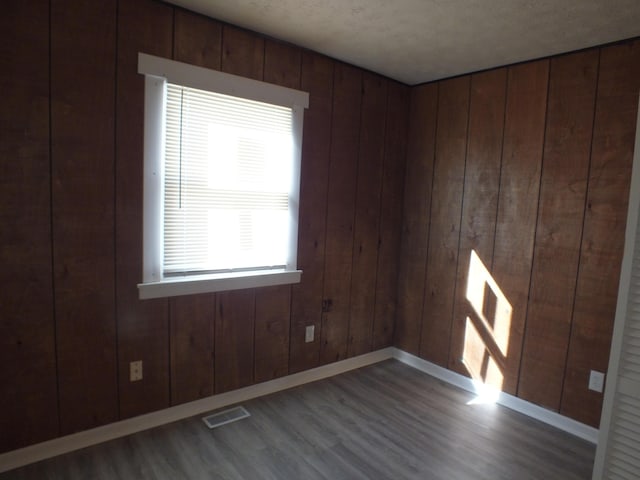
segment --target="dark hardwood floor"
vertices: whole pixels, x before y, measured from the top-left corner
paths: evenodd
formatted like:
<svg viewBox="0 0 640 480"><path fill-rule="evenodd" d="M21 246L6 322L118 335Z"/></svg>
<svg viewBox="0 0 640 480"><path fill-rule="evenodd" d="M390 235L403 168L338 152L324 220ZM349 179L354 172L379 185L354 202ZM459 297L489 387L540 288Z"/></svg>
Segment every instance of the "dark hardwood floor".
<svg viewBox="0 0 640 480"><path fill-rule="evenodd" d="M595 447L589 443L505 408L494 405L468 405L474 395L444 383L396 361L391 360L355 371L244 403L252 417L212 430L207 429L199 417L177 422L1 474L0 479L351 479L439 479L454 480L477 479L563 479L590 479Z"/></svg>

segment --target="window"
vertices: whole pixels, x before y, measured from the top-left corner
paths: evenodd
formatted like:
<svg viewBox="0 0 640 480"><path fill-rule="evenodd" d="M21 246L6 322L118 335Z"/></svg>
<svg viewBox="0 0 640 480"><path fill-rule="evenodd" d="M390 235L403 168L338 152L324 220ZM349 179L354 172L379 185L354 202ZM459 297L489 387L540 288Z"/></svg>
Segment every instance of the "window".
<svg viewBox="0 0 640 480"><path fill-rule="evenodd" d="M301 273L296 266L299 178L303 111L308 105L308 94L299 91L139 53L139 73L145 74L145 122L143 242L143 282L138 285L141 299L300 282Z"/></svg>

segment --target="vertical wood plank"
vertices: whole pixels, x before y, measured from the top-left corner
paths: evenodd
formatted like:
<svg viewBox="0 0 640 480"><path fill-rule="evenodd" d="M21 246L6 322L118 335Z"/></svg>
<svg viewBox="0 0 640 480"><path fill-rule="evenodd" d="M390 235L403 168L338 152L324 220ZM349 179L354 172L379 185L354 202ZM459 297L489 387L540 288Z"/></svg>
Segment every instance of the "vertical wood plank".
<svg viewBox="0 0 640 480"><path fill-rule="evenodd" d="M220 70L221 66L222 38L222 25L218 22L209 18L181 9L176 9L174 20L173 58L179 61L215 70Z"/></svg>
<svg viewBox="0 0 640 480"><path fill-rule="evenodd" d="M538 204L546 112L549 65L548 59L509 67L502 163L492 274L511 306L510 325L508 340L508 352L503 370L504 379L503 390L515 395L519 373L530 281Z"/></svg>
<svg viewBox="0 0 640 480"><path fill-rule="evenodd" d="M216 350L215 355L215 392L219 393L249 385L254 382L255 334L255 310L256 290L250 289L233 292L228 292L217 295L215 339ZM227 25L223 25L221 71L263 81L265 44L264 39L256 34Z"/></svg>
<svg viewBox="0 0 640 480"><path fill-rule="evenodd" d="M3 3L0 21L0 90L3 94L3 105L0 111L0 241L0 309L0 381L3 407L0 413L0 453L53 438L58 432L56 365L55 360L55 335L51 257L51 223L49 136L49 1L27 2L16 0Z"/></svg>
<svg viewBox="0 0 640 480"><path fill-rule="evenodd" d="M223 30L222 71L236 75L259 80L263 80L264 62L264 52L265 46L263 38L250 32L228 25L224 25Z"/></svg>
<svg viewBox="0 0 640 480"><path fill-rule="evenodd" d="M382 177L384 156L388 81L381 76L365 73L363 77L363 85L361 113L355 224L353 249L348 343L348 357L360 355L371 351L372 343L380 228L380 212L382 193Z"/></svg>
<svg viewBox="0 0 640 480"><path fill-rule="evenodd" d="M213 394L214 367L213 361L215 302L215 294L169 298L171 389L171 405L187 402ZM222 25L214 20L177 8L174 17L174 27L173 56L175 60L212 69L219 70L221 65L222 35Z"/></svg>
<svg viewBox="0 0 640 480"><path fill-rule="evenodd" d="M373 350L391 346L393 342L394 328L396 313L400 247L401 243L403 193L406 158L410 88L394 82L389 82L388 90L383 170L382 199L381 204L379 244L373 332Z"/></svg>
<svg viewBox="0 0 640 480"><path fill-rule="evenodd" d="M61 0L54 0L51 5L51 139L53 190L53 241L60 419L61 433L66 434L115 421L118 417L116 359L116 333L114 295L114 138L116 1L82 4Z"/></svg>
<svg viewBox="0 0 640 480"><path fill-rule="evenodd" d="M256 290L255 345L255 381L260 382L270 380L287 374L289 366L290 321L291 309L291 286L285 285ZM290 88L300 89L301 53L299 48L278 42L267 40L265 44L264 75L264 81Z"/></svg>
<svg viewBox="0 0 640 480"><path fill-rule="evenodd" d="M176 405L212 395L214 391L214 369L213 365L214 337L215 296L210 294L203 294L171 298L169 306L170 343L171 393L171 404Z"/></svg>
<svg viewBox="0 0 640 480"><path fill-rule="evenodd" d="M289 88L300 89L301 81L301 49L291 45L271 40L266 40L264 50L264 81Z"/></svg>
<svg viewBox="0 0 640 480"><path fill-rule="evenodd" d="M352 267L353 230L355 207L355 193L356 189L362 79L362 71L345 64L336 64L334 72L334 84L331 151L329 169L329 175L324 283L324 300L330 303L322 317L320 361L323 364L344 359L347 353L347 345L350 290Z"/></svg>
<svg viewBox="0 0 640 480"><path fill-rule="evenodd" d="M334 62L327 58L310 52L302 52L301 88L309 93L309 107L305 113L302 152L298 245L298 267L303 271L301 283L292 287L289 372L293 373L316 367L319 361L325 250L326 215L329 162L331 139L331 128ZM305 330L307 326L314 326L315 337L313 342L305 343Z"/></svg>
<svg viewBox="0 0 640 480"><path fill-rule="evenodd" d="M170 403L168 301L164 299L139 301L136 285L142 280L142 203L144 104L144 77L137 73L137 57L140 52L171 58L172 50L173 8L151 0L120 1L118 9L118 49L116 123L116 301L118 324L118 352L120 416L124 418L168 407ZM129 382L129 362L143 360L143 381Z"/></svg>
<svg viewBox="0 0 640 480"><path fill-rule="evenodd" d="M287 286L276 286L257 289L255 299L255 383L261 382L287 375L288 371L289 337L290 320L291 288Z"/></svg>
<svg viewBox="0 0 640 480"><path fill-rule="evenodd" d="M473 252L489 271L492 265L502 156L507 70L502 68L477 74L471 76L466 164L464 178L462 213L451 336L449 359L449 368L462 374L474 377L481 375L476 380L499 383L493 385L501 389L504 378L488 379L482 365L473 365L474 361L467 357L467 348L473 348L467 341L470 328L474 328L484 336L483 345L477 345L497 364L500 370L504 371L506 353L508 345L502 345L497 336L501 333L492 330L510 328L493 318L497 312L487 311L484 297L481 302L471 301L467 289L484 289L489 296L487 279L471 278L470 263Z"/></svg>
<svg viewBox="0 0 640 480"><path fill-rule="evenodd" d="M560 412L565 415L595 427L599 426L603 395L588 389L590 370L607 371L617 298L618 284L623 252L629 189L633 157L634 141L640 85L640 41L601 48L601 54L588 190L574 311Z"/></svg>
<svg viewBox="0 0 640 480"><path fill-rule="evenodd" d="M215 394L221 393L243 387L252 384L254 379L254 340L255 293L253 289L220 292L216 296L215 338Z"/></svg>
<svg viewBox="0 0 640 480"><path fill-rule="evenodd" d="M593 121L599 51L591 50L551 59L546 130L539 207L527 321L518 391L519 397L554 410L559 409L570 330L581 238Z"/></svg>
<svg viewBox="0 0 640 480"><path fill-rule="evenodd" d="M425 283L420 356L441 366L447 366L453 309L457 266L465 166L469 104L470 77L466 76L440 82L435 159L426 278Z"/></svg>
<svg viewBox="0 0 640 480"><path fill-rule="evenodd" d="M429 219L431 206L438 100L438 83L432 83L411 89L406 171L404 185L404 202L398 280L398 299L397 316L395 324L395 344L398 348L417 355L420 349L420 337L422 322L422 313L429 232Z"/></svg>

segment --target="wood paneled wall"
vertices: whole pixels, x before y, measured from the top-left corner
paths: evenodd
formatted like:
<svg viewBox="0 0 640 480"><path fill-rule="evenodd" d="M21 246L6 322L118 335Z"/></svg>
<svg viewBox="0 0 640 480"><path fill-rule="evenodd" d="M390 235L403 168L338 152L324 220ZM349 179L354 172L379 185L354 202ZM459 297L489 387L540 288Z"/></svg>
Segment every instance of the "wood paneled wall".
<svg viewBox="0 0 640 480"><path fill-rule="evenodd" d="M593 426L598 425L603 395L587 389L590 370L606 372L614 317L626 217L640 79L640 40L636 40L422 85L412 89L401 247L396 345L444 367L491 382L507 392ZM481 263L471 262L473 251Z"/></svg>
<svg viewBox="0 0 640 480"><path fill-rule="evenodd" d="M6 451L51 438L267 380L390 345L393 337L409 96L410 88L352 66L152 0L111 0L79 4L70 0L12 1L4 2L0 26L0 85L6 97L0 110L0 301L0 399L0 451ZM137 290L142 268L143 77L137 73L137 52L144 52L310 92L310 107L305 114L302 168L298 265L304 271L299 285L140 301ZM144 380L129 383L129 362L143 360ZM305 327L315 325L315 342L304 343Z"/></svg>
<svg viewBox="0 0 640 480"><path fill-rule="evenodd" d="M52 261L50 120L49 73L49 40L50 32L48 0L37 2L14 1L2 6L4 13L0 18L0 30L3 40L0 44L0 85L4 98L0 114L0 265L0 395L3 407L0 419L0 451L48 439L59 433Z"/></svg>
<svg viewBox="0 0 640 480"><path fill-rule="evenodd" d="M0 86L5 95L0 114L0 382L0 452L293 373L393 344L452 370L488 377L508 392L591 425L598 424L602 395L586 389L590 369L606 371L621 257L640 78L640 40L434 82L411 88L338 61L152 0L110 0L78 6L69 0L8 0L0 18ZM143 77L136 72L138 51L308 91L311 107L305 112L298 255L303 281L298 285L140 301L136 287L142 270ZM143 360L144 380L129 382L129 363ZM480 297L468 289L469 271L482 274ZM315 325L315 342L304 343L305 327Z"/></svg>

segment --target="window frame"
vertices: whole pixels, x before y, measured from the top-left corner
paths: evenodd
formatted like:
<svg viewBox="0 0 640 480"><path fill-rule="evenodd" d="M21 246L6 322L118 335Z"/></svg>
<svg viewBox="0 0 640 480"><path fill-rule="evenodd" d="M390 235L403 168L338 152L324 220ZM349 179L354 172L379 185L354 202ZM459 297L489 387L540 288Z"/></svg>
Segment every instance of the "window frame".
<svg viewBox="0 0 640 480"><path fill-rule="evenodd" d="M142 282L138 284L139 298L144 299L268 286L299 283L302 271L297 269L297 251L301 153L304 109L308 107L309 95L305 92L146 54L138 53L138 73L145 75L143 205L143 263ZM293 164L289 202L290 223L288 257L285 268L236 271L208 274L196 274L163 276L163 253L164 231L163 224L164 202L164 159L166 96L166 83L174 84L292 108L293 115L292 136L294 141L293 150Z"/></svg>

